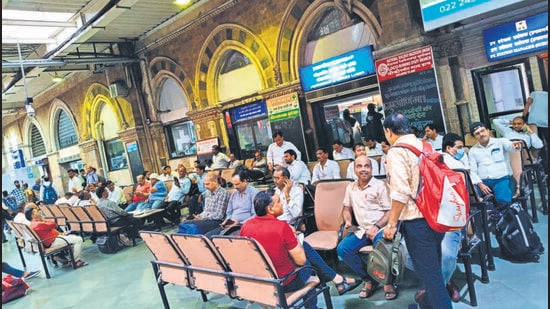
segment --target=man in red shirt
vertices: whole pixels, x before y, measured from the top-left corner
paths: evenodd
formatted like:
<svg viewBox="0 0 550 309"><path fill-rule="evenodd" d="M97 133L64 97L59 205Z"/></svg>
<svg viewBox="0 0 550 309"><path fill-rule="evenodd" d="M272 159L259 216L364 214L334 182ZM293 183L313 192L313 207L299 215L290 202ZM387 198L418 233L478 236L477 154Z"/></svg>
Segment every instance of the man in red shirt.
<svg viewBox="0 0 550 309"><path fill-rule="evenodd" d="M37 234L39 238L43 241L44 246L48 247L66 244L67 242L73 245L73 255L76 263L76 267L81 267L89 264L81 259L81 255L83 239L79 236L70 234L67 231L62 234L57 230L57 224L53 221L44 219L41 214L38 208L34 207L27 207L25 211L25 215L28 220L31 221L30 226Z"/></svg>
<svg viewBox="0 0 550 309"><path fill-rule="evenodd" d="M142 175L138 175L136 179L137 179L137 184L133 194L132 201L125 209L126 212L134 211L143 203L148 199L150 191L151 186L150 182L146 181L145 177Z"/></svg>

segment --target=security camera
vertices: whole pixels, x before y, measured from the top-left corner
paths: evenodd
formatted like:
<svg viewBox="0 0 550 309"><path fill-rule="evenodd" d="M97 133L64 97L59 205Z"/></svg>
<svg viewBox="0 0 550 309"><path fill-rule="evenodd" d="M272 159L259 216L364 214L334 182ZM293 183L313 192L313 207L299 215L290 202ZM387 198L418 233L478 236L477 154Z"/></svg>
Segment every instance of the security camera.
<svg viewBox="0 0 550 309"><path fill-rule="evenodd" d="M33 117L35 117L35 111L31 104L26 104L25 107L26 107L27 115L32 118Z"/></svg>

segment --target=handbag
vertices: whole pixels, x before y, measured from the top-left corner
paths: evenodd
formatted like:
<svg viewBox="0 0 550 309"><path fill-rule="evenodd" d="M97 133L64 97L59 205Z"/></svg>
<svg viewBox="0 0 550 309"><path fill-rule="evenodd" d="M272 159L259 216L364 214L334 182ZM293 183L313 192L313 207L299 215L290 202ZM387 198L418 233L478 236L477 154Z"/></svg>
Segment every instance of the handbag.
<svg viewBox="0 0 550 309"><path fill-rule="evenodd" d="M11 275L7 275L2 278L2 305L8 302L21 297L27 294L27 290L29 289L29 285L21 278L16 278Z"/></svg>
<svg viewBox="0 0 550 309"><path fill-rule="evenodd" d="M401 233L397 232L393 240L387 240L383 238L378 241L372 252L370 252L367 262L367 271L370 276L379 283L385 285L397 283L404 271L406 258L406 254L401 243Z"/></svg>

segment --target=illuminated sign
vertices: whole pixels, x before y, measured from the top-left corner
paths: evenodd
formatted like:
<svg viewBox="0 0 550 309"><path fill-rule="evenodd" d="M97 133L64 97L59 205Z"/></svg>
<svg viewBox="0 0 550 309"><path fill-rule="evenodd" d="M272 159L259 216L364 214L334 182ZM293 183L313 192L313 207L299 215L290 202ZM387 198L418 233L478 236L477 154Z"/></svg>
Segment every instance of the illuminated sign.
<svg viewBox="0 0 550 309"><path fill-rule="evenodd" d="M467 18L488 12L502 7L522 1L523 0L420 0L424 30L428 31L447 25L463 20Z"/></svg>
<svg viewBox="0 0 550 309"><path fill-rule="evenodd" d="M254 103L238 107L233 110L233 117L235 122L246 120L260 116L267 115L267 110L266 106L265 101L260 101Z"/></svg>
<svg viewBox="0 0 550 309"><path fill-rule="evenodd" d="M362 48L337 56L329 58L311 65L299 68L300 77L303 90L307 92L313 90L335 84L365 76L375 74L375 69L372 52L372 46L369 45Z"/></svg>
<svg viewBox="0 0 550 309"><path fill-rule="evenodd" d="M495 61L506 58L519 55L541 50L546 50L548 47L548 13L546 12L541 14L529 17L524 19L511 22L487 29L483 31L486 52L489 61Z"/></svg>

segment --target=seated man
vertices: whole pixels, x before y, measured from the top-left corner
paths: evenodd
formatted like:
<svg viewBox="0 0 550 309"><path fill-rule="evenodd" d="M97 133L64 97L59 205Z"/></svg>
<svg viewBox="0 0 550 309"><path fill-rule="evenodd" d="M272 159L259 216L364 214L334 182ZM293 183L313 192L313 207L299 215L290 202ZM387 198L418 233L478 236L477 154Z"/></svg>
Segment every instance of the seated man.
<svg viewBox="0 0 550 309"><path fill-rule="evenodd" d="M81 254L83 241L82 237L71 234L67 231L62 233L59 232L57 224L53 221L44 219L41 214L40 210L35 206L25 207L25 216L27 220L31 221L30 226L36 233L43 243L46 248L53 246L64 245L68 242L72 245L73 254L76 265L77 268L88 265L88 263L81 259Z"/></svg>
<svg viewBox="0 0 550 309"><path fill-rule="evenodd" d="M436 151L441 151L442 149L442 144L443 136L439 134L434 124L428 124L423 127L425 134L422 140L427 142L431 144L433 149Z"/></svg>
<svg viewBox="0 0 550 309"><path fill-rule="evenodd" d="M340 160L353 159L354 157L353 151L350 148L344 147L343 143L339 140L335 140L332 145L333 149L333 159L336 160Z"/></svg>
<svg viewBox="0 0 550 309"><path fill-rule="evenodd" d="M177 225L180 221L181 217L181 208L183 203L186 196L189 192L190 186L190 180L186 177L182 179L187 180L187 185L182 186L178 177L173 177L173 184L171 189L168 193L164 200L158 208L165 209L163 217L169 220L173 225ZM156 221L156 225L164 225L164 220L160 217L157 223ZM179 168L178 171L179 174Z"/></svg>
<svg viewBox="0 0 550 309"><path fill-rule="evenodd" d="M495 198L497 208L502 209L511 203L513 194L511 179L511 172L508 168L509 164L506 159L505 152L516 151L521 147L522 142L518 141L512 142L505 138L497 138L491 137L489 132L483 123L477 122L471 125L471 133L478 142L470 150L468 154L469 158L470 174L472 182L476 185L482 196L493 194Z"/></svg>
<svg viewBox="0 0 550 309"><path fill-rule="evenodd" d="M142 227L142 223L140 219L135 218L130 214L121 208L114 202L108 199L108 193L106 187L98 187L97 192L100 198L97 206L109 221L109 225L116 227L126 227L127 235L130 239L134 239L138 237L138 230Z"/></svg>
<svg viewBox="0 0 550 309"><path fill-rule="evenodd" d="M161 204L164 200L168 193L167 187L161 179L159 175L153 172L150 176L150 180L151 186L147 201L142 204L137 210L142 211L146 209L150 209L154 210L159 208Z"/></svg>
<svg viewBox="0 0 550 309"><path fill-rule="evenodd" d="M371 163L372 171L372 176L381 176L385 175L385 169L381 168L377 160L371 157L368 157ZM348 166L346 172L346 178L350 179L357 180L358 178L355 172L355 163L353 160ZM362 144L355 144L353 148L354 154L356 158L360 156L366 155L366 147Z"/></svg>
<svg viewBox="0 0 550 309"><path fill-rule="evenodd" d="M296 159L297 155L295 151L291 149L284 151L284 158L287 165L288 172L290 173L290 179L297 183L302 185L302 187L305 185L309 185L311 181L311 175L309 170L306 164L302 161Z"/></svg>
<svg viewBox="0 0 550 309"><path fill-rule="evenodd" d="M204 181L204 184L209 193L206 194L204 210L199 214L193 215L193 219L184 221L185 224L194 224L199 228L200 234L205 234L219 227L225 217L230 195L225 189L220 186L217 180L218 176L216 172L208 172Z"/></svg>
<svg viewBox="0 0 550 309"><path fill-rule="evenodd" d="M58 205L67 204L71 206L75 206L78 201L78 191L75 195L73 192L66 192L63 197L62 197L57 200L56 199L55 205Z"/></svg>
<svg viewBox="0 0 550 309"><path fill-rule="evenodd" d="M332 179L340 179L340 168L337 162L332 160L328 159L328 152L323 148L321 147L317 149L316 154L317 160L319 161L314 167L312 174L312 185L316 185L319 180Z"/></svg>
<svg viewBox="0 0 550 309"><path fill-rule="evenodd" d="M254 157L254 159L251 166L247 166L249 172L249 176L250 180L254 181L265 177L268 171L268 165L267 160L266 158L262 156L260 151L256 151Z"/></svg>
<svg viewBox="0 0 550 309"><path fill-rule="evenodd" d="M236 168L241 165L242 165L241 161L237 159L235 154L234 153L230 153L229 156L229 161L228 168Z"/></svg>
<svg viewBox="0 0 550 309"><path fill-rule="evenodd" d="M110 180L107 180L105 184L105 185L108 190L108 199L116 203L120 208L124 209L128 206L123 190L118 186L116 186L114 182Z"/></svg>
<svg viewBox="0 0 550 309"><path fill-rule="evenodd" d="M282 215L277 218L280 220L286 221L290 224L294 226L297 218L302 215L304 198L304 193L302 188L297 183L290 179L291 175L288 169L283 167L276 167L273 176L275 184L275 194L278 196L284 211Z"/></svg>
<svg viewBox="0 0 550 309"><path fill-rule="evenodd" d="M220 234L224 230L228 230L234 227L237 229L242 224L249 219L254 216L254 208L253 204L254 198L259 191L248 183L247 179L248 179L247 171L243 170L241 171L236 171L233 175L231 181L235 190L230 196L227 208L225 220L221 223L219 227L212 230L205 235L209 237Z"/></svg>
<svg viewBox="0 0 550 309"><path fill-rule="evenodd" d="M133 211L139 208L143 208L143 205L146 201L150 193L150 182L146 180L145 175L138 175L136 178L137 184L132 196L132 201L125 210L128 212Z"/></svg>
<svg viewBox="0 0 550 309"><path fill-rule="evenodd" d="M518 116L512 119L512 125L511 130L506 130L504 136L506 138L511 139L520 139L525 142L526 150L530 151L532 156L535 161L538 156L538 151L543 148L544 144L538 135L526 124L521 116Z"/></svg>
<svg viewBox="0 0 550 309"><path fill-rule="evenodd" d="M371 245L375 246L377 241L382 237L382 227L387 224L391 204L385 183L377 179L372 176L372 170L371 161L368 157L361 155L355 159L355 172L357 176L357 180L347 186L344 200L343 216L345 223L345 229L353 226L353 216L358 224L356 232L350 232L339 244L337 248L338 255L344 262L347 265L365 281L365 284L359 295L360 298L368 298L373 295L378 284L367 273L359 254L359 250L367 245ZM384 288L386 300L392 300L396 298L398 294L396 288L391 284L387 284Z"/></svg>
<svg viewBox="0 0 550 309"><path fill-rule="evenodd" d="M314 249L306 242L301 245L297 238L293 229L287 222L277 219L277 217L283 214L284 210L277 195L272 197L267 192L261 192L254 198L254 208L256 216L244 223L239 235L253 238L261 244L271 259L280 279L295 269L308 263L315 269L321 281L325 282L332 281L335 285L340 296L347 292L352 290L361 283L357 280L350 281L343 276L336 273L333 269L329 267ZM284 284L284 292L290 292L298 290L303 287L313 273L308 269L301 272L299 276L290 277ZM316 308L316 298L305 304L305 308ZM312 297L312 291L304 296L304 299Z"/></svg>

